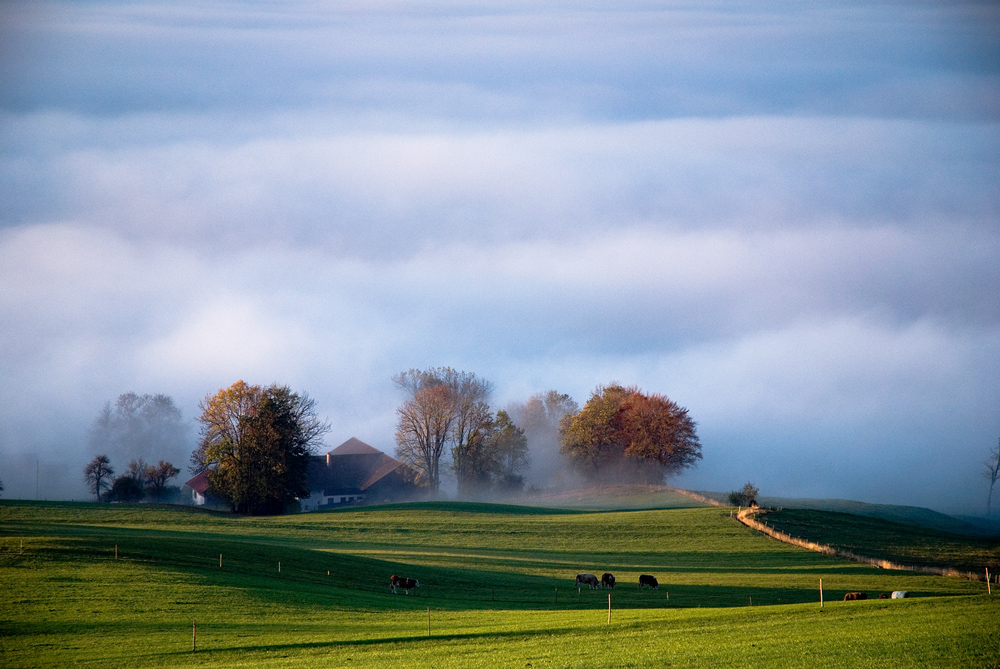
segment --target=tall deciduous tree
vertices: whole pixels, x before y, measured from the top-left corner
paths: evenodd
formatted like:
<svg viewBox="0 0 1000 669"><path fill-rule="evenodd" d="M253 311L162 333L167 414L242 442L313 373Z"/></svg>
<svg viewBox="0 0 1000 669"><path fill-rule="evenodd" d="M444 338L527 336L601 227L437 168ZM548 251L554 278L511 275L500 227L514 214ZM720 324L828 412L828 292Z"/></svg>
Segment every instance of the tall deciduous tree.
<svg viewBox="0 0 1000 669"><path fill-rule="evenodd" d="M417 473L416 482L427 486L434 497L439 493L442 469L441 465L448 443L455 447L468 447L482 428L484 409L491 390L490 384L472 373L456 371L448 367L437 367L424 370L411 369L393 377L394 382L408 397L397 410L396 455Z"/></svg>
<svg viewBox="0 0 1000 669"><path fill-rule="evenodd" d="M186 456L190 449L189 428L184 422L180 411L169 396L162 394L151 395L128 392L119 396L114 404L107 402L91 426L88 436L89 444L94 451L106 453L113 457L132 460L157 457L176 458Z"/></svg>
<svg viewBox="0 0 1000 669"><path fill-rule="evenodd" d="M306 478L309 458L330 426L317 418L314 401L306 395L298 395L285 386L273 385L265 388L240 381L201 401L202 440L193 457L194 462L209 470L209 480L215 492L228 501L234 512L255 515L281 513L290 502L309 494Z"/></svg>
<svg viewBox="0 0 1000 669"><path fill-rule="evenodd" d="M506 493L521 490L524 485L524 474L530 462L527 440L524 431L515 425L506 411L500 410L497 414L491 439L492 449L496 452L497 468L495 476L495 486Z"/></svg>
<svg viewBox="0 0 1000 669"><path fill-rule="evenodd" d="M612 384L597 389L579 414L564 417L562 429L562 452L568 456L579 471L592 478L607 478L625 481L662 481L664 477L692 466L702 457L695 422L688 417L688 412L665 396L657 394L646 395L637 388Z"/></svg>
<svg viewBox="0 0 1000 669"><path fill-rule="evenodd" d="M991 450L989 458L984 463L983 475L990 481L987 503L987 515L992 514L992 494L995 484L1000 478L1000 439L998 439L998 444L995 448Z"/></svg>
<svg viewBox="0 0 1000 669"><path fill-rule="evenodd" d="M494 421L488 406L484 403L477 403L477 410L468 412L465 418L467 425L461 434L461 440L454 444L451 450L452 460L452 468L457 480L459 497L469 498L484 494L492 488L495 474L499 466L498 454L494 447Z"/></svg>
<svg viewBox="0 0 1000 669"><path fill-rule="evenodd" d="M90 491L95 495L96 501L100 502L103 492L111 487L114 470L107 455L97 455L84 467L84 479L87 484Z"/></svg>
<svg viewBox="0 0 1000 669"><path fill-rule="evenodd" d="M516 402L509 404L506 411L515 424L524 431L532 468L526 473L532 482L540 486L546 486L558 480L565 466L564 458L560 452L560 424L564 416L575 414L579 411L579 405L568 395L552 389L544 393L537 393L528 398L524 403Z"/></svg>
<svg viewBox="0 0 1000 669"><path fill-rule="evenodd" d="M526 441L523 431L515 425L505 411L499 410L495 418L491 415L488 408L484 406L476 422L478 428L469 432L464 442L452 447L452 467L458 481L458 492L461 497L470 498L488 495L494 492L509 493L523 488L523 473L529 461Z"/></svg>

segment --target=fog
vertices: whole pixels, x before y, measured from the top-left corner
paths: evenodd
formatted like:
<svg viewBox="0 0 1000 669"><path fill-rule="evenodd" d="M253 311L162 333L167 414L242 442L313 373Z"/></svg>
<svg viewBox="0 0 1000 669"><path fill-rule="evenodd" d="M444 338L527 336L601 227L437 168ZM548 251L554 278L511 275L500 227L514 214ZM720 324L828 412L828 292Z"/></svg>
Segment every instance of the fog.
<svg viewBox="0 0 1000 669"><path fill-rule="evenodd" d="M0 472L5 497L86 498L81 467L94 455L87 434L105 404L128 392L172 397L194 447L199 400L240 379L308 392L331 425L330 448L353 436L392 454L397 394L390 377L405 369L447 365L492 381L496 409L556 388L582 406L596 386L614 381L670 396L697 421L705 459L671 484L724 492L755 481L763 496L848 498L982 514L988 485L978 470L1000 434L1000 13L993 3L754 2L702 7L626 2L610 7L583 2L325 4L301 0L268 7L245 3L10 2L0 9ZM557 472L551 447L538 451L531 483L542 486Z"/></svg>

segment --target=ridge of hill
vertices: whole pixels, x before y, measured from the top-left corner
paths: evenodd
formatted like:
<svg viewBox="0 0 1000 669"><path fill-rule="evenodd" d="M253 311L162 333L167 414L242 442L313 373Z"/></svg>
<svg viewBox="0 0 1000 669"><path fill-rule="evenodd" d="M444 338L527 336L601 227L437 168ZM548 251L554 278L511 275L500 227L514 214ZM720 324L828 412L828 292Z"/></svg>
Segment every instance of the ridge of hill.
<svg viewBox="0 0 1000 669"><path fill-rule="evenodd" d="M521 503L590 510L611 510L696 507L715 504L728 505L728 494L719 492L686 490L664 485L640 484L606 484L562 491L534 491L524 496ZM798 498L768 496L759 498L760 505L767 507L803 509L843 513L918 526L959 535L991 537L1000 536L1000 520L971 516L953 516L924 507L872 503L834 498Z"/></svg>
<svg viewBox="0 0 1000 669"><path fill-rule="evenodd" d="M790 508L838 512L918 526L961 535L982 536L1000 536L1000 522L986 518L970 517L956 517L926 508L913 506L869 503L850 500L770 497L761 497L759 501L762 506L777 508Z"/></svg>

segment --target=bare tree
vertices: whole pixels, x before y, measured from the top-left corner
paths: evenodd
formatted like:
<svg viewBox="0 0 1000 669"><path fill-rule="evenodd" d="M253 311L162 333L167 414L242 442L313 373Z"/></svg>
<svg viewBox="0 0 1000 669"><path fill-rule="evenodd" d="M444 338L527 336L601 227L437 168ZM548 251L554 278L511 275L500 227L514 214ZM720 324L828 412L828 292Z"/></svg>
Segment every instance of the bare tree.
<svg viewBox="0 0 1000 669"><path fill-rule="evenodd" d="M102 493L110 488L114 471L110 463L110 459L105 455L98 455L84 467L84 479L90 489L95 495L97 501L100 502Z"/></svg>
<svg viewBox="0 0 1000 669"><path fill-rule="evenodd" d="M424 370L411 369L393 377L395 384L409 396L397 410L396 455L417 472L417 482L427 486L435 497L439 493L442 468L441 460L449 443L457 447L468 446L469 440L482 430L484 416L490 416L486 402L492 389L490 384L471 373L458 371L447 367L437 367Z"/></svg>
<svg viewBox="0 0 1000 669"><path fill-rule="evenodd" d="M993 488L998 479L1000 481L1000 439L998 439L998 445L991 450L990 455L984 463L983 476L988 479L990 483L987 502L987 514L991 516L992 512L991 505Z"/></svg>

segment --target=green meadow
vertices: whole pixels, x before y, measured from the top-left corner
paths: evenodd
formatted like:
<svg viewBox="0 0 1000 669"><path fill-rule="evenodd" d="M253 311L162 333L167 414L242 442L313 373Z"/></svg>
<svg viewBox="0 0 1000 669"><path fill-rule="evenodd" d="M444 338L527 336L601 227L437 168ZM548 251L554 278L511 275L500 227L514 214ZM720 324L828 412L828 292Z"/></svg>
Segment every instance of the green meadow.
<svg viewBox="0 0 1000 669"><path fill-rule="evenodd" d="M0 650L4 667L94 666L99 667L757 667L1000 667L1000 596L988 596L983 583L867 567L778 543L735 522L728 509L708 507L610 511L453 503L396 505L263 518L240 518L191 508L0 501ZM573 577L579 572L616 573L616 590L576 590ZM871 597L894 590L910 590L912 599L843 602L844 592L865 590ZM408 595L389 592L391 574L419 579L421 586ZM660 590L639 590L637 580L645 572L659 578ZM877 537L878 528L866 526L859 534ZM823 581L825 604L820 607L819 579Z"/></svg>

